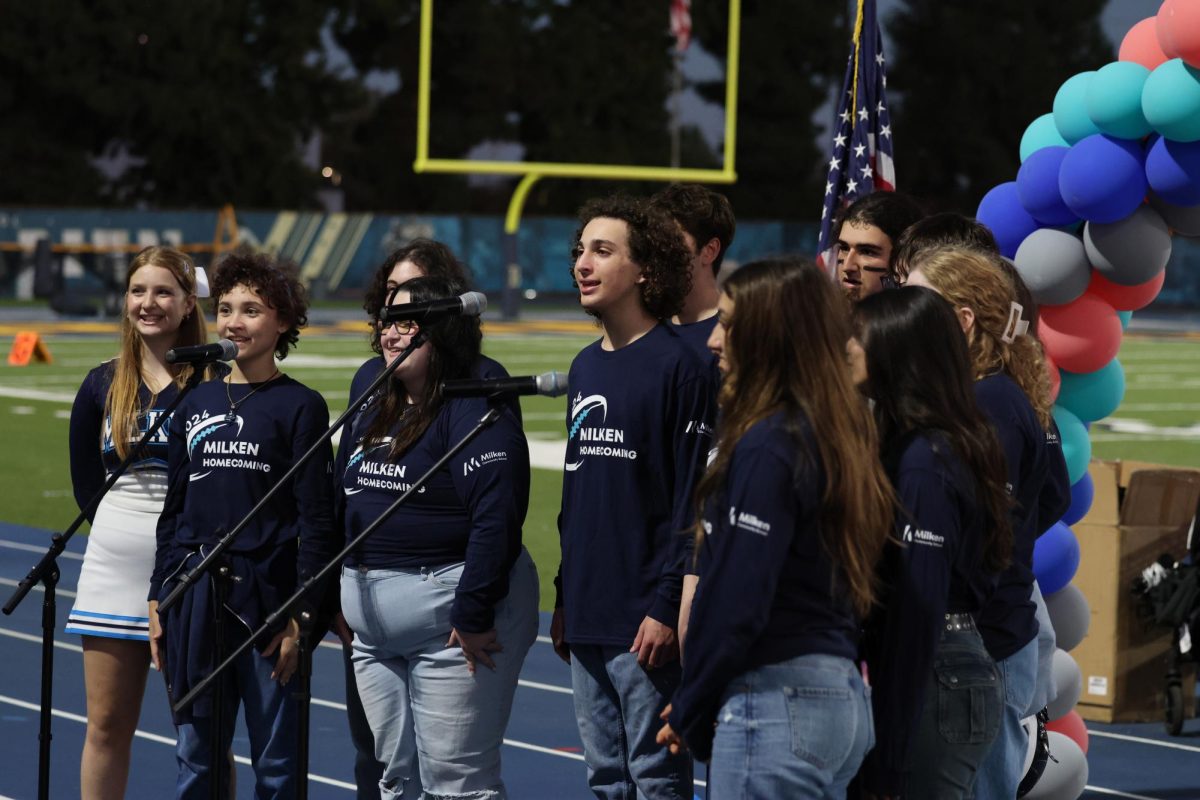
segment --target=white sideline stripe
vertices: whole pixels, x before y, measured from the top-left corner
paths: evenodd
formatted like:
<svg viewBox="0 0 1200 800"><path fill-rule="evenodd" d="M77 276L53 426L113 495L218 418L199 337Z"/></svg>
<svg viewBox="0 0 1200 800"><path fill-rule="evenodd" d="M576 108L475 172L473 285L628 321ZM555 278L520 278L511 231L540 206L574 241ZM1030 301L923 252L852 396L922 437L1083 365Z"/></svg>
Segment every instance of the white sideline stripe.
<svg viewBox="0 0 1200 800"><path fill-rule="evenodd" d="M573 693L572 688L518 679L518 685L527 688L569 695ZM41 644L42 636L0 627L0 636L5 636L16 639ZM310 700L313 704L344 711L346 710L346 705L332 701L322 700L314 697ZM78 653L83 653L82 646L54 639L54 644L56 648ZM330 642L320 644L341 651L341 645Z"/></svg>
<svg viewBox="0 0 1200 800"><path fill-rule="evenodd" d="M1090 791L1101 794L1125 798L1129 798L1132 800L1158 800L1160 799L1147 796L1133 794L1105 788L1089 785L1085 785L1085 791Z"/></svg>
<svg viewBox="0 0 1200 800"><path fill-rule="evenodd" d="M31 545L21 542L4 539L0 539L0 547L2 547L29 552L40 553L45 553L49 546L49 537L47 537L47 543L45 546L37 545ZM64 551L59 557L80 561L84 559L83 555L68 551Z"/></svg>
<svg viewBox="0 0 1200 800"><path fill-rule="evenodd" d="M75 592L66 589L56 588L55 595L72 598L77 596ZM20 582L15 580L4 578L0 578L0 585L15 587L19 586ZM32 591L44 592L45 590L42 584L39 582L32 587Z"/></svg>
<svg viewBox="0 0 1200 800"><path fill-rule="evenodd" d="M0 386L0 397L7 397L11 398L72 404L75 398L74 394L62 392L49 392L30 389L25 389L9 386Z"/></svg>
<svg viewBox="0 0 1200 800"><path fill-rule="evenodd" d="M1127 735L1107 732L1095 731L1088 729L1088 735L1093 736L1150 745L1152 745L1191 752L1200 753L1200 747Z"/></svg>
<svg viewBox="0 0 1200 800"><path fill-rule="evenodd" d="M357 789L355 784L308 772L307 778L312 781L352 791ZM139 729L134 732L135 737L174 747L176 743L176 739L144 731ZM40 711L39 705L0 694L0 702L20 708L36 712ZM87 717L53 708L50 713L56 717L83 724L87 723ZM234 756L236 763L248 766L252 766L250 759L243 756Z"/></svg>

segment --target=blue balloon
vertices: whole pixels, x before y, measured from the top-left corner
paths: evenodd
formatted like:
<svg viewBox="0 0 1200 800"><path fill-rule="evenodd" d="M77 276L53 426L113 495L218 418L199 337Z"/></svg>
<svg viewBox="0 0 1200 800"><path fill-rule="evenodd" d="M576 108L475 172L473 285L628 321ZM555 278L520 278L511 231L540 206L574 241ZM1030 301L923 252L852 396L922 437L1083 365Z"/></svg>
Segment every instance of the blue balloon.
<svg viewBox="0 0 1200 800"><path fill-rule="evenodd" d="M1084 518L1090 509L1094 499L1094 483L1089 473L1085 473L1083 477L1070 487L1071 503L1061 522L1069 527Z"/></svg>
<svg viewBox="0 0 1200 800"><path fill-rule="evenodd" d="M1200 69L1187 64L1182 60L1177 58L1165 62L1155 69L1147 79L1142 94L1142 105L1143 113L1153 129L1167 138L1181 142L1200 141Z"/></svg>
<svg viewBox="0 0 1200 800"><path fill-rule="evenodd" d="M1148 150L1146 156L1146 173L1149 184L1159 197L1173 205L1192 206L1200 204L1200 141L1190 142L1179 142L1159 137Z"/></svg>
<svg viewBox="0 0 1200 800"><path fill-rule="evenodd" d="M1083 422L1090 422L1102 419L1112 414L1119 406L1124 397L1126 386L1125 374L1119 359L1115 358L1099 370L1087 374L1071 373L1061 369L1061 387L1056 403L1061 407L1068 410Z"/></svg>
<svg viewBox="0 0 1200 800"><path fill-rule="evenodd" d="M1127 330L1132 316L1133 311L1118 311L1117 314L1121 322L1122 330Z"/></svg>
<svg viewBox="0 0 1200 800"><path fill-rule="evenodd" d="M1042 593L1046 596L1054 594L1069 584L1078 568L1080 557L1080 550L1078 541L1070 528L1062 522L1058 522L1036 540L1033 557L1033 569Z"/></svg>
<svg viewBox="0 0 1200 800"><path fill-rule="evenodd" d="M1144 85L1151 71L1141 64L1130 61L1119 61L1108 64L1097 71L1087 87L1086 102L1089 117L1100 131L1115 137L1127 139L1140 139L1151 133L1152 128L1145 118L1142 107L1142 94Z"/></svg>
<svg viewBox="0 0 1200 800"><path fill-rule="evenodd" d="M1059 431L1068 472L1069 481L1073 484L1086 474L1091 455L1091 445L1087 429L1082 421L1068 409L1055 405L1052 410L1052 415Z"/></svg>
<svg viewBox="0 0 1200 800"><path fill-rule="evenodd" d="M994 186L982 199L975 215L977 219L991 230L997 241L1002 255L1012 259L1023 240L1031 233L1039 228L1037 221L1025 210L1020 201L1016 181L1011 181Z"/></svg>
<svg viewBox="0 0 1200 800"><path fill-rule="evenodd" d="M1056 127L1053 113L1047 113L1038 117L1028 126L1023 134L1019 148L1020 161L1024 162L1033 153L1045 147L1064 146L1069 146Z"/></svg>
<svg viewBox="0 0 1200 800"><path fill-rule="evenodd" d="M1086 138L1071 147L1063 160L1059 174L1059 187L1065 203L1077 216L1092 222L1105 224L1119 221L1131 215L1142 203L1148 188L1144 167L1144 157L1139 143L1098 134Z"/></svg>
<svg viewBox="0 0 1200 800"><path fill-rule="evenodd" d="M1100 131L1092 121L1087 110L1087 97L1089 84L1097 72L1087 71L1073 76L1063 83L1056 94L1053 104L1053 115L1056 128L1067 144L1073 144Z"/></svg>
<svg viewBox="0 0 1200 800"><path fill-rule="evenodd" d="M1042 148L1028 157L1019 169L1016 180L1018 195L1025 210L1039 223L1046 226L1064 226L1077 223L1080 218L1064 203L1059 187L1059 174L1061 165L1069 150L1068 146Z"/></svg>

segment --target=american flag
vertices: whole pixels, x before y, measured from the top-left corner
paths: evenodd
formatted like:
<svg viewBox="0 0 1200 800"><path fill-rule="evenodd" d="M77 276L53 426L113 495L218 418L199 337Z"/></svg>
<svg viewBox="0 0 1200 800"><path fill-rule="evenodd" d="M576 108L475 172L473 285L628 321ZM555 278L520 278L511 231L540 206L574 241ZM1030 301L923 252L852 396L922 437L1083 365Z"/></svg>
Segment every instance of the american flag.
<svg viewBox="0 0 1200 800"><path fill-rule="evenodd" d="M690 43L692 31L691 0L671 0L670 9L670 30L676 41L676 51L681 54L686 50Z"/></svg>
<svg viewBox="0 0 1200 800"><path fill-rule="evenodd" d="M851 51L840 98L826 180L818 252L825 266L832 269L837 259L831 256L834 219L841 208L859 198L875 191L891 191L895 189L892 134L886 98L886 79L882 37L877 23L875 0L859 0Z"/></svg>

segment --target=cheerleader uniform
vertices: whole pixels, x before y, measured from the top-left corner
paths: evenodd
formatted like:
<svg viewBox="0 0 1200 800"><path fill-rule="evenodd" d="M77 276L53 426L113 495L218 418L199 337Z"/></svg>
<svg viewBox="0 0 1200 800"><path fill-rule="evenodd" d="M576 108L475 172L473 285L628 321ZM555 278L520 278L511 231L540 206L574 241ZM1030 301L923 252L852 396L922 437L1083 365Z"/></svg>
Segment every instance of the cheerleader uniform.
<svg viewBox="0 0 1200 800"><path fill-rule="evenodd" d="M64 630L69 633L148 642L147 592L154 564L157 522L166 496L168 423L164 423L139 456L109 490L88 520L91 525L75 603ZM75 499L81 511L123 461L113 445L111 421L104 415L105 403L116 366L115 358L91 370L83 381L72 408L69 435L71 474ZM138 405L143 409L131 434L131 447L153 425L177 396L179 388L173 383L164 388L151 403L151 392L144 383L139 386Z"/></svg>

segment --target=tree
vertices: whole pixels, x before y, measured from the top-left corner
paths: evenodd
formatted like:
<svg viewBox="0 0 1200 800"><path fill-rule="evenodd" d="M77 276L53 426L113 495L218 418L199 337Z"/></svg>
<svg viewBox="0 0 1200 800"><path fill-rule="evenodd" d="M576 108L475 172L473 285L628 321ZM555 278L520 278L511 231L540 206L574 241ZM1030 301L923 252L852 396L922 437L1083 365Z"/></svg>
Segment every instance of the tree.
<svg viewBox="0 0 1200 800"><path fill-rule="evenodd" d="M204 4L157 4L131 0L114 0L104 3L9 3L0 32L0 111L6 118L0 149L5 169L0 189L6 202L148 204L179 207L212 206L227 202L255 206L313 206L317 172L301 162L300 146L320 130L336 125L340 114L358 104L356 80L336 73L327 60L320 36L330 12L326 3L310 0L279 4L258 0L228 0ZM90 169L92 159L105 151L129 154L107 180Z"/></svg>
<svg viewBox="0 0 1200 800"><path fill-rule="evenodd" d="M910 0L886 20L894 45L888 70L898 187L923 199L934 210L951 210L973 214L982 196L995 184L1014 179L1019 165L1018 146L1025 127L1039 115L1050 112L1055 94L1063 81L1078 72L1099 68L1116 57L1101 30L1099 18L1106 0L1065 0L1053 3L1018 3L984 0L967 4L927 0Z"/></svg>

